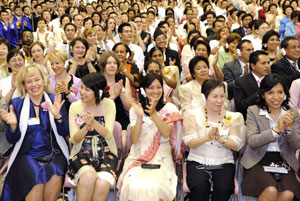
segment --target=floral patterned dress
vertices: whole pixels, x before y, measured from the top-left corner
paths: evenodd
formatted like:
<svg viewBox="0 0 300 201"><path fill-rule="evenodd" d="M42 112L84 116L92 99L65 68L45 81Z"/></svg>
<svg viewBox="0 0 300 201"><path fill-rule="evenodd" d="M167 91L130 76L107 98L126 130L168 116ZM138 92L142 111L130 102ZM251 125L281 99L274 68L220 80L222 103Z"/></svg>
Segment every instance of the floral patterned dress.
<svg viewBox="0 0 300 201"><path fill-rule="evenodd" d="M70 159L70 178L76 180L80 177L80 169L84 168L84 166L92 166L97 173L103 172L107 172L113 175L114 178L116 178L116 174L118 162L118 158L111 152L107 143L105 139L101 136L94 130L88 132L83 141L82 146L79 152ZM99 122L104 126L105 124L103 115L95 118L95 120ZM82 123L81 128L85 127ZM79 172L79 175L75 175L78 174Z"/></svg>

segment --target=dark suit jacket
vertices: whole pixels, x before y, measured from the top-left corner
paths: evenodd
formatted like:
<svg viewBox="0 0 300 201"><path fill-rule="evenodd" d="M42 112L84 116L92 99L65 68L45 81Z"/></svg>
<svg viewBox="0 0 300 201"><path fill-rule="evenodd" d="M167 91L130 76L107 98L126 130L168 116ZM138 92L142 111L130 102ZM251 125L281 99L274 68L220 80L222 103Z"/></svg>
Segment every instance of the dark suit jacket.
<svg viewBox="0 0 300 201"><path fill-rule="evenodd" d="M247 117L247 111L248 107L256 104L256 102L258 95L258 86L256 81L252 73L248 73L250 74L243 75L243 76L236 79L234 85L233 90L233 94L236 110L237 111L242 113L244 117L245 121Z"/></svg>
<svg viewBox="0 0 300 201"><path fill-rule="evenodd" d="M170 48L166 48L165 55L166 55L165 64L167 66L169 66L169 58L173 59L172 60L176 59L176 63L175 64L179 69L180 73L182 70L182 68L181 68L179 56L177 51L169 49Z"/></svg>
<svg viewBox="0 0 300 201"><path fill-rule="evenodd" d="M246 34L244 29L242 26L238 28L233 30L234 33L238 33L241 37L244 37Z"/></svg>
<svg viewBox="0 0 300 201"><path fill-rule="evenodd" d="M276 141L272 133L272 129L270 127L269 119L267 119L265 115L259 115L260 109L259 107L255 105L248 108L247 131L247 147L245 152L241 160L242 166L248 169L255 165L263 158L267 151L269 144ZM296 108L289 108L296 115L293 123L291 135L281 134L278 139L278 143L282 154L284 158L292 168L299 176L299 169L300 165L295 156L295 150L300 149L300 134L299 136L300 119L299 114Z"/></svg>
<svg viewBox="0 0 300 201"><path fill-rule="evenodd" d="M300 78L300 72L293 69L293 68L290 62L284 57L277 62L273 64L272 64L271 68L271 72L274 73L281 75L282 75L286 82L289 88L290 88L292 82L297 79ZM298 67L300 67L300 58L298 61Z"/></svg>
<svg viewBox="0 0 300 201"><path fill-rule="evenodd" d="M233 86L235 79L241 76L242 74L242 68L240 63L238 59L235 60L224 64L223 71L224 77L224 81L226 81L228 85L228 98L230 101L233 97Z"/></svg>

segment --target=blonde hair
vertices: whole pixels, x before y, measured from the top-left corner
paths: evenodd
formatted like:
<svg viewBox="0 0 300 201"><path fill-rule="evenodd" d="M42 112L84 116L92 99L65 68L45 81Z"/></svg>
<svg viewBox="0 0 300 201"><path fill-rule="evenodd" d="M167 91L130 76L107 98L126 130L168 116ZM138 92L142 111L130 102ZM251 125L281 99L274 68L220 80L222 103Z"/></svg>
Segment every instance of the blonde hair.
<svg viewBox="0 0 300 201"><path fill-rule="evenodd" d="M85 40L88 36L88 35L93 33L97 35L96 31L92 28L85 28L83 32L83 34L85 38Z"/></svg>
<svg viewBox="0 0 300 201"><path fill-rule="evenodd" d="M21 98L24 98L27 92L25 88L25 81L26 77L30 77L35 75L39 75L41 76L44 83L44 91L47 93L52 93L52 91L50 87L50 83L49 78L47 73L41 65L37 64L33 64L31 65L23 68L22 67L18 73L17 78L17 89L19 93Z"/></svg>
<svg viewBox="0 0 300 201"><path fill-rule="evenodd" d="M134 31L135 32L134 36L133 41L134 44L138 45L138 40L137 31L137 27L135 23L131 21L129 23Z"/></svg>
<svg viewBox="0 0 300 201"><path fill-rule="evenodd" d="M68 56L66 52L61 50L57 50L55 51L49 55L49 60L58 60L64 63L68 60Z"/></svg>

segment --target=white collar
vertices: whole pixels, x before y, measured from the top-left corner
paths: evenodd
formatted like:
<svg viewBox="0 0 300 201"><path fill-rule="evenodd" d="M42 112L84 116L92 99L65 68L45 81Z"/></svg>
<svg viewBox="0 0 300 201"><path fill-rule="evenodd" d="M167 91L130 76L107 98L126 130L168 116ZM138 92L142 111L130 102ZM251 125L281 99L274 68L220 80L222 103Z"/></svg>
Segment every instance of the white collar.
<svg viewBox="0 0 300 201"><path fill-rule="evenodd" d="M265 76L264 76L260 78L256 75L254 75L256 74L252 72L254 71L251 72L257 82L262 80Z"/></svg>
<svg viewBox="0 0 300 201"><path fill-rule="evenodd" d="M269 112L265 109L260 108L259 115L262 116L266 116L267 119L274 121L270 116ZM286 113L286 109L285 111L281 106L281 110L278 118L276 121L283 115Z"/></svg>

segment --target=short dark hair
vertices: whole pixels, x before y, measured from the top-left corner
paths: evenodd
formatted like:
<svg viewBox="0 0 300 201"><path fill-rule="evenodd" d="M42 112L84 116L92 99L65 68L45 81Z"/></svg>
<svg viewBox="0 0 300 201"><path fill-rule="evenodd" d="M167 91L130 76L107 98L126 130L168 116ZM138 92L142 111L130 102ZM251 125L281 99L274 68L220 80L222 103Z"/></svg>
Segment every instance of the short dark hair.
<svg viewBox="0 0 300 201"><path fill-rule="evenodd" d="M60 24L62 24L62 20L66 17L69 18L70 22L72 22L72 17L71 19L70 15L66 14L63 14L60 18Z"/></svg>
<svg viewBox="0 0 300 201"><path fill-rule="evenodd" d="M262 50L259 50L252 52L250 55L249 59L249 63L252 64L256 65L257 61L258 62L260 54L261 55L267 55L268 57L268 53Z"/></svg>
<svg viewBox="0 0 300 201"><path fill-rule="evenodd" d="M258 30L261 25L265 24L270 25L265 21L260 20L256 21L256 23L254 25L254 29L257 30Z"/></svg>
<svg viewBox="0 0 300 201"><path fill-rule="evenodd" d="M291 8L292 10L293 11L294 11L293 7L289 5L287 5L283 7L283 14L287 15L286 14L286 10L287 8Z"/></svg>
<svg viewBox="0 0 300 201"><path fill-rule="evenodd" d="M210 12L209 10L206 14L206 16L211 15L213 15L213 18L216 18L216 16L215 12L214 12L210 10Z"/></svg>
<svg viewBox="0 0 300 201"><path fill-rule="evenodd" d="M292 36L288 36L284 38L281 43L280 47L285 49L288 48L288 42L292 40L296 40L298 39Z"/></svg>
<svg viewBox="0 0 300 201"><path fill-rule="evenodd" d="M77 29L76 25L71 22L70 22L66 24L65 23L64 30L65 31L67 26L69 26L69 25L74 27L75 29L75 31L76 33Z"/></svg>
<svg viewBox="0 0 300 201"><path fill-rule="evenodd" d="M131 25L127 22L123 22L118 28L118 33L122 33L125 26L126 28L127 26L131 28Z"/></svg>
<svg viewBox="0 0 300 201"><path fill-rule="evenodd" d="M189 39L191 35L197 33L198 35L202 35L201 34L198 30L194 29L196 30L191 30L188 34L187 39L187 43L191 45L192 46L191 42L192 40L193 39Z"/></svg>
<svg viewBox="0 0 300 201"><path fill-rule="evenodd" d="M82 42L86 49L86 51L84 55L85 58L87 52L89 48L89 46L88 42L84 39L80 37L76 37L78 38L73 39L70 44L70 49L72 49L76 43L77 41ZM71 52L70 50L71 56L73 56L72 50Z"/></svg>
<svg viewBox="0 0 300 201"><path fill-rule="evenodd" d="M86 75L81 79L83 84L94 92L95 99L95 103L98 104L99 104L101 100L105 97L109 97L109 95L108 91L105 90L106 85L107 87L107 82L105 77L99 73L95 73L90 73ZM103 92L102 96L100 97L99 89L100 90L104 91Z"/></svg>
<svg viewBox="0 0 300 201"><path fill-rule="evenodd" d="M195 78L194 73L194 69L196 65L199 61L204 61L207 65L209 68L209 64L208 59L202 56L196 56L194 57L190 60L189 65L190 74L191 74L193 78Z"/></svg>
<svg viewBox="0 0 300 201"><path fill-rule="evenodd" d="M8 52L7 59L6 60L8 64L10 60L10 59L15 56L19 55L23 58L24 62L25 60L23 53L19 50L15 48L15 49L12 50Z"/></svg>
<svg viewBox="0 0 300 201"><path fill-rule="evenodd" d="M242 14L247 14L245 11L239 10L237 14L238 19Z"/></svg>
<svg viewBox="0 0 300 201"><path fill-rule="evenodd" d="M293 11L291 15L291 19L298 17L300 15L300 11L298 10L294 10L296 11Z"/></svg>
<svg viewBox="0 0 300 201"><path fill-rule="evenodd" d="M219 22L224 23L224 22L219 20L215 20L213 23L213 28L215 28L216 23Z"/></svg>
<svg viewBox="0 0 300 201"><path fill-rule="evenodd" d="M267 31L263 37L262 42L262 48L263 50L267 50L267 46L264 44L267 44L268 40L273 36L275 35L275 37L276 35L279 41L280 37L279 33L273 30L269 30L268 33Z"/></svg>
<svg viewBox="0 0 300 201"><path fill-rule="evenodd" d="M208 79L204 81L201 88L201 93L204 94L205 98L207 99L212 90L216 89L218 87L222 87L224 90L224 94L225 92L225 86L224 82L218 79Z"/></svg>
<svg viewBox="0 0 300 201"><path fill-rule="evenodd" d="M260 88L258 90L258 95L257 104L260 108L265 109L270 113L269 109L264 97L264 93L270 91L275 85L280 84L283 86L284 92L286 96L285 100L283 101L282 106L285 110L288 110L290 108L288 103L290 98L289 89L284 79L280 75L273 73L271 73L264 77L260 84Z"/></svg>
<svg viewBox="0 0 300 201"><path fill-rule="evenodd" d="M123 45L124 46L126 50L126 55L128 52L130 57L132 54L132 53L129 47L127 47L129 46L124 43L120 42L118 43L117 43L113 46L112 51L114 51L115 53L116 48L121 45Z"/></svg>
<svg viewBox="0 0 300 201"><path fill-rule="evenodd" d="M252 42L251 41L247 39L244 39L240 41L237 47L237 49L243 50L242 49L242 45L245 43L251 43L252 45Z"/></svg>
<svg viewBox="0 0 300 201"><path fill-rule="evenodd" d="M0 37L0 45L2 45L2 44L7 46L8 50L9 52L11 47L9 41L4 39L5 38ZM24 32L23 30L22 34Z"/></svg>
<svg viewBox="0 0 300 201"><path fill-rule="evenodd" d="M196 50L198 45L202 44L202 45L206 46L207 51L208 55L209 56L211 52L211 49L209 43L205 41L201 40L197 40L196 43L193 44L193 48L195 52Z"/></svg>
<svg viewBox="0 0 300 201"><path fill-rule="evenodd" d="M154 63L158 65L159 65L159 66L161 70L161 66L159 62L152 60L147 60L149 61L145 62L144 67L145 74L146 73L150 64Z"/></svg>
<svg viewBox="0 0 300 201"><path fill-rule="evenodd" d="M94 24L94 22L92 18L90 17L86 17L84 20L83 24L84 26L86 22L90 20L92 21L92 27Z"/></svg>
<svg viewBox="0 0 300 201"><path fill-rule="evenodd" d="M251 14L247 13L244 15L243 14L242 21L247 17L251 17L252 20L253 18L253 16Z"/></svg>

